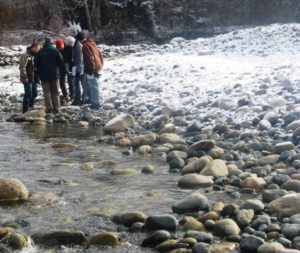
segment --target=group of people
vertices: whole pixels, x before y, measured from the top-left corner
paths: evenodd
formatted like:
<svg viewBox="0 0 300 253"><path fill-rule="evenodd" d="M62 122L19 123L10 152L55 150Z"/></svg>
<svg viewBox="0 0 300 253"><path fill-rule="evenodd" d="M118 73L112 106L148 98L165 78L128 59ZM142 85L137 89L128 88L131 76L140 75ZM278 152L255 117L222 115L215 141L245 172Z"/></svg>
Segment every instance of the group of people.
<svg viewBox="0 0 300 253"><path fill-rule="evenodd" d="M99 83L100 71L103 66L103 58L96 44L91 38L87 38L84 32L78 32L75 38L70 36L64 40L60 38L56 40L55 45L52 38L46 38L42 48L41 49L39 43L33 42L27 49L25 53L21 56L20 63L20 80L24 86L24 94L22 111L25 113L34 105L34 101L37 96L37 84L41 81L45 102L46 113L56 113L60 112L60 105L62 101L71 101L73 105L89 104L92 109L99 109L100 103ZM66 87L66 78L68 85L68 91ZM60 98L60 89L62 95Z"/></svg>

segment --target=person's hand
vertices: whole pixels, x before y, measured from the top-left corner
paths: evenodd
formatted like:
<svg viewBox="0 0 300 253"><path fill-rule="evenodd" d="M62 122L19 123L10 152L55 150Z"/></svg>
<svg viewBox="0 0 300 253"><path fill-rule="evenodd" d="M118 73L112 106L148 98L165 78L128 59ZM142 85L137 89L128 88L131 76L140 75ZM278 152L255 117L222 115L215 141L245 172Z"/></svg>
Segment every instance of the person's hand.
<svg viewBox="0 0 300 253"><path fill-rule="evenodd" d="M27 79L22 79L20 81L24 84L26 84L30 81Z"/></svg>

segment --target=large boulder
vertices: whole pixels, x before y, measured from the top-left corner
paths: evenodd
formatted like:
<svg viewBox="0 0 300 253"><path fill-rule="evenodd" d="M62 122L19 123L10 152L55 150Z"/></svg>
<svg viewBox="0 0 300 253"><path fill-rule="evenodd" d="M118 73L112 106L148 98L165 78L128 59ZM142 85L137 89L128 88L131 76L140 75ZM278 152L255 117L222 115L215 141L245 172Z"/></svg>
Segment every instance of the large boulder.
<svg viewBox="0 0 300 253"><path fill-rule="evenodd" d="M12 178L8 178L6 179L0 179L0 202L6 202L22 200L27 200L29 195L28 191L26 187L20 180Z"/></svg>
<svg viewBox="0 0 300 253"><path fill-rule="evenodd" d="M201 194L197 192L191 194L185 198L175 203L172 207L173 212L178 214L182 214L190 212L205 211L207 211L209 207L207 198Z"/></svg>
<svg viewBox="0 0 300 253"><path fill-rule="evenodd" d="M129 128L134 128L135 126L135 122L134 117L129 114L125 114L123 113L112 119L108 122L106 124L104 127L104 131L108 133L113 133L122 132Z"/></svg>
<svg viewBox="0 0 300 253"><path fill-rule="evenodd" d="M217 177L224 177L228 175L228 170L226 165L224 161L219 159L217 159L212 161L204 167L204 168L200 173L201 175Z"/></svg>
<svg viewBox="0 0 300 253"><path fill-rule="evenodd" d="M270 211L274 213L277 213L284 217L289 217L298 213L300 213L300 193L291 193L293 194L288 194L273 201L268 204L268 206L267 206Z"/></svg>

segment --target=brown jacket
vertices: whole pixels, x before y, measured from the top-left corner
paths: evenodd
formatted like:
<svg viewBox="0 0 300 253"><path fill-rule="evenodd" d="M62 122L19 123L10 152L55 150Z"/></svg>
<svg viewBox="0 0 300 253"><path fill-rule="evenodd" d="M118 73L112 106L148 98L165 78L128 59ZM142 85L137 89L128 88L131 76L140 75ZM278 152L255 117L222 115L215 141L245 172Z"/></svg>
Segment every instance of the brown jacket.
<svg viewBox="0 0 300 253"><path fill-rule="evenodd" d="M85 73L90 74L95 74L93 73L98 72L102 69L103 65L103 58L99 49L98 49L96 44L92 39L88 38L82 42L83 49L82 47L82 49L84 66Z"/></svg>

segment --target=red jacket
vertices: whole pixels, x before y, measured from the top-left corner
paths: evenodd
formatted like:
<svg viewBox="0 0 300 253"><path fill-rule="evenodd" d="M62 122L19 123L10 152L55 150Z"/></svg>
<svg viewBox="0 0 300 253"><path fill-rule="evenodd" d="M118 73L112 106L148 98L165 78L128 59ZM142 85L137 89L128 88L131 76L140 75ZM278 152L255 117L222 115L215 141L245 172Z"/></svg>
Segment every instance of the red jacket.
<svg viewBox="0 0 300 253"><path fill-rule="evenodd" d="M98 49L96 44L92 39L88 38L82 42L83 49L82 47L82 49L84 66L85 73L90 74L94 74L92 73L98 72L102 69L103 65L103 58L99 49Z"/></svg>

